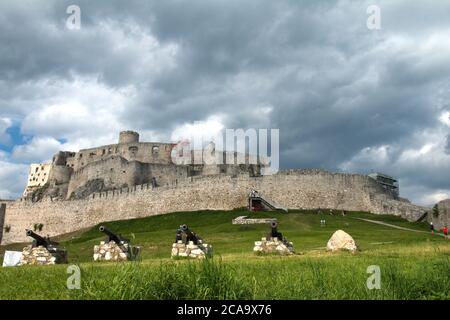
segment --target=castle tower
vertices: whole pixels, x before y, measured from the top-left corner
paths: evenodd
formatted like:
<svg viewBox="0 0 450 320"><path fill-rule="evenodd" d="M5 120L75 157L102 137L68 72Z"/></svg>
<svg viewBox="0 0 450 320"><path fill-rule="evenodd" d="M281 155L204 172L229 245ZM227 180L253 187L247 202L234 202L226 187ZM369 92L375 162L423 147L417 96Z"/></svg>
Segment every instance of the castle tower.
<svg viewBox="0 0 450 320"><path fill-rule="evenodd" d="M119 144L140 143L139 142L139 133L132 131L124 131L120 132L119 140Z"/></svg>

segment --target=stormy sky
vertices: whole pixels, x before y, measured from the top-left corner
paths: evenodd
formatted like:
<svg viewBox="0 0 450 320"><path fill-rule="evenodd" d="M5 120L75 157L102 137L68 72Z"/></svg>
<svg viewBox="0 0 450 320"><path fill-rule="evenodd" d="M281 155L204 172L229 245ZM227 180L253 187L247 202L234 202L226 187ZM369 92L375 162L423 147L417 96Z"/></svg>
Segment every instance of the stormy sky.
<svg viewBox="0 0 450 320"><path fill-rule="evenodd" d="M367 173L381 171L399 178L401 195L419 204L430 205L450 195L450 1L399 0L371 1L205 0L123 1L1 0L0 6L0 198L16 198L24 189L29 162L46 162L57 150L73 150L116 142L119 131L129 129L140 131L143 141L173 141L185 131L213 132L225 128L280 128L280 162L282 168L320 168L336 171ZM66 28L68 5L78 5L82 11L80 29ZM367 27L367 9L371 4L380 7L381 29L373 31Z"/></svg>

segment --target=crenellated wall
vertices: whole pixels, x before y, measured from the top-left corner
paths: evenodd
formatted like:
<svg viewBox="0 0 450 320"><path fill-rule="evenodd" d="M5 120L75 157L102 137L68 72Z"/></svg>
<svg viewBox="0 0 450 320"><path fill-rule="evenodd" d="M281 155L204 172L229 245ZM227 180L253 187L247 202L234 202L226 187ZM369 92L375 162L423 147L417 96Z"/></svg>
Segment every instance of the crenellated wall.
<svg viewBox="0 0 450 320"><path fill-rule="evenodd" d="M287 170L271 176L253 177L246 175L220 175L176 178L155 190L148 184L101 193L92 194L88 199L68 201L51 201L47 199L43 202L33 203L26 201L17 201L7 205L5 223L11 226L11 230L3 236L2 244L14 242L28 241L23 231L37 223L44 224L43 233L52 236L90 227L101 222L136 218L172 212L202 210L228 210L246 206L250 189L254 189L274 202L291 209L314 209L318 208L357 211L366 211L378 214L389 214L400 215L412 221L417 220L428 209L396 200L369 177L357 174L332 173L320 170Z"/></svg>

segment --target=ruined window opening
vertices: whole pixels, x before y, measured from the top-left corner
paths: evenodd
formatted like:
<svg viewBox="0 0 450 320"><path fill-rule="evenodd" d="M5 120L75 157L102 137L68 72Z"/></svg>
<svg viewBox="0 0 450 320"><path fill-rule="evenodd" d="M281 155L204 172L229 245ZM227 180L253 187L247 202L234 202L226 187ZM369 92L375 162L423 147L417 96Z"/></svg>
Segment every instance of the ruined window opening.
<svg viewBox="0 0 450 320"><path fill-rule="evenodd" d="M40 168L36 168L35 171L37 173L39 169Z"/></svg>
<svg viewBox="0 0 450 320"><path fill-rule="evenodd" d="M157 146L153 146L152 150L152 154L154 154L154 155L159 153L159 147Z"/></svg>
<svg viewBox="0 0 450 320"><path fill-rule="evenodd" d="M138 147L134 146L130 146L129 149L130 152L132 156L136 156L136 154L138 151Z"/></svg>
<svg viewBox="0 0 450 320"><path fill-rule="evenodd" d="M106 151L104 148L102 151L102 155L105 155Z"/></svg>

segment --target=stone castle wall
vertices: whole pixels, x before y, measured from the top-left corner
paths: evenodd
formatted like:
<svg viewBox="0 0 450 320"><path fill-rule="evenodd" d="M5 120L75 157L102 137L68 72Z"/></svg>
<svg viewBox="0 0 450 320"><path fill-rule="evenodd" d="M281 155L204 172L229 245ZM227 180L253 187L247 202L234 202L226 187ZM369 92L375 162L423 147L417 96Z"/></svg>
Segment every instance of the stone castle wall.
<svg viewBox="0 0 450 320"><path fill-rule="evenodd" d="M3 234L5 230L4 231L5 226L4 222L5 220L6 208L6 204L0 202L0 244L1 242L2 237L3 239Z"/></svg>
<svg viewBox="0 0 450 320"><path fill-rule="evenodd" d="M141 184L145 182L144 179L148 177L147 168L143 166L143 164L133 161L129 162L123 158L118 156L110 156L108 158L91 163L73 173L69 182L68 197L79 187L85 185L88 181L101 178L104 180L105 186L107 188L114 186L131 186L137 184Z"/></svg>
<svg viewBox="0 0 450 320"><path fill-rule="evenodd" d="M91 227L102 222L138 218L173 212L201 210L228 210L247 206L249 190L254 189L274 202L290 209L314 209L318 208L357 211L366 211L378 214L389 214L400 215L411 220L417 220L427 209L402 201L395 200L388 194L372 179L364 175L354 174L332 173L319 170L287 170L271 176L251 177L247 174L234 176L224 175L191 177L183 179L177 179L165 186L154 189L148 184L95 194L86 199L69 201L53 201L47 200L37 203L31 203L27 201L17 201L7 205L5 223L11 226L11 230L3 235L2 244L27 241L24 230L31 227L36 223L44 224L43 233L52 236L72 232L79 229Z"/></svg>
<svg viewBox="0 0 450 320"><path fill-rule="evenodd" d="M102 160L112 156L122 157L129 161L138 161L148 163L171 164L171 158L172 144L163 143L141 142L134 142L136 143L116 144L110 145L88 149L81 150L73 155L72 157L67 158L67 165L76 171L88 164Z"/></svg>
<svg viewBox="0 0 450 320"><path fill-rule="evenodd" d="M440 230L446 226L449 227L450 225L450 199L446 199L448 200L443 200L438 203L437 206L438 210L438 214L436 215L434 214L432 209L430 215L428 215L428 222L433 222L434 227L436 230Z"/></svg>
<svg viewBox="0 0 450 320"><path fill-rule="evenodd" d="M165 185L177 179L186 179L188 175L188 170L187 166L181 166L161 164L144 163L136 161L129 161L120 156L110 156L101 160L91 163L76 171L71 176L68 187L67 198L70 198L73 192L78 188L84 186L90 181L97 179L102 179L106 189L110 189L119 188L125 186L132 186L144 184L150 182L152 177L156 178L158 185Z"/></svg>

